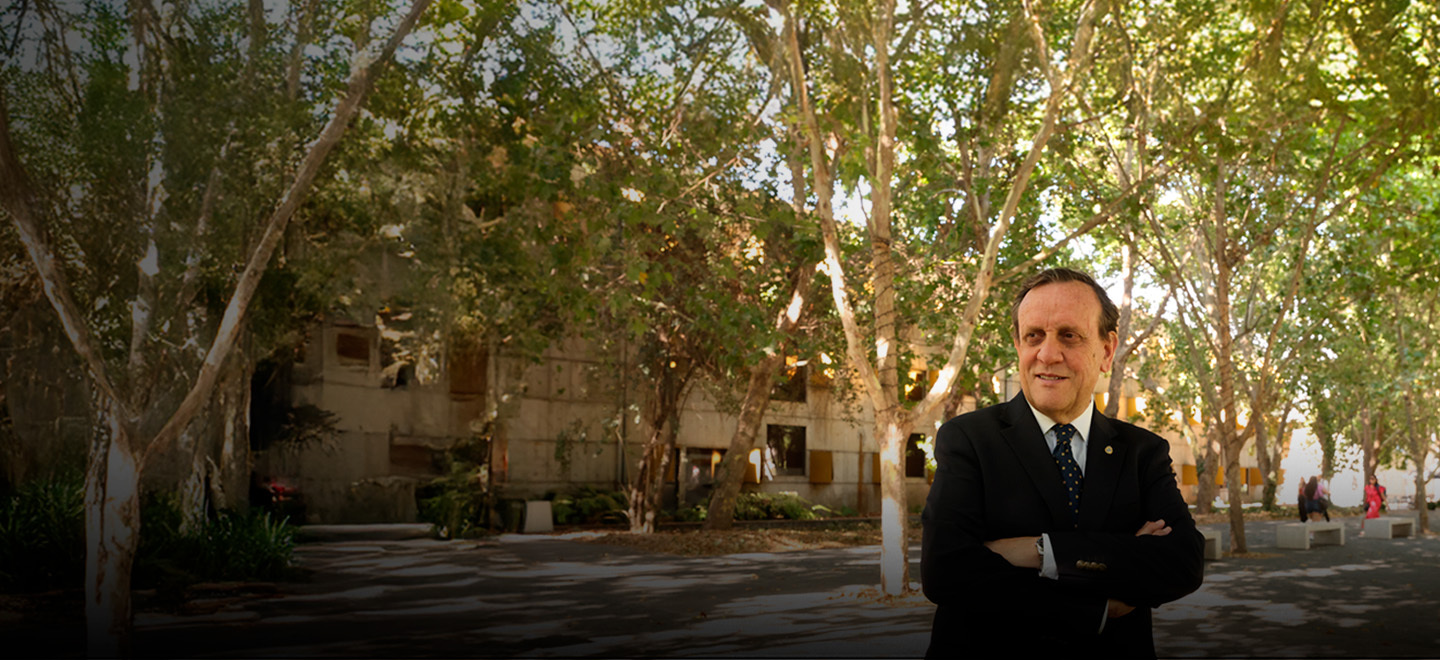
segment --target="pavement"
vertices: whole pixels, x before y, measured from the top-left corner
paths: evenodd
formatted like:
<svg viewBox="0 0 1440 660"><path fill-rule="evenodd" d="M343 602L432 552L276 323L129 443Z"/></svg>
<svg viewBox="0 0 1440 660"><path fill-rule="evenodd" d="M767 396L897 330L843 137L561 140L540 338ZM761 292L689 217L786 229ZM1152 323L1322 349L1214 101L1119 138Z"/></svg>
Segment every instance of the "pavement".
<svg viewBox="0 0 1440 660"><path fill-rule="evenodd" d="M147 613L136 617L135 653L147 657L405 657L904 658L924 655L934 607L918 594L889 600L877 595L879 548L874 546L691 558L651 554L623 547L580 542L575 535L507 535L485 540L444 541L425 538L423 526L311 527L296 554L301 565L313 572L309 580L281 585L279 593L222 600L210 614L184 616ZM1251 556L1209 561L1201 590L1155 611L1155 641L1162 657L1440 657L1440 537L1388 539L1358 538L1360 518L1336 518L1346 526L1346 545L1287 551L1275 547L1276 522L1249 522L1246 531ZM919 545L911 547L911 576L919 580ZM1228 544L1228 525L1203 525L1222 531Z"/></svg>

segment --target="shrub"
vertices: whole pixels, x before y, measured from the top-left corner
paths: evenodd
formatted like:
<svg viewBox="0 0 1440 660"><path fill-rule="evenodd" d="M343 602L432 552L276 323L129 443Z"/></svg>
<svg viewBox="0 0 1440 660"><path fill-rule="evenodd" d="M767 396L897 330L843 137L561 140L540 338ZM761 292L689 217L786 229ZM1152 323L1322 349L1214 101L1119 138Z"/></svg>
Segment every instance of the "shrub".
<svg viewBox="0 0 1440 660"><path fill-rule="evenodd" d="M431 523L435 536L441 538L466 538L483 534L487 529L491 495L484 467L488 446L486 438L478 436L462 440L447 451L441 460L446 474L419 488L416 493L419 521Z"/></svg>
<svg viewBox="0 0 1440 660"><path fill-rule="evenodd" d="M30 591L83 585L84 565L84 485L82 472L73 471L26 483L20 489L0 503L0 590Z"/></svg>
<svg viewBox="0 0 1440 660"><path fill-rule="evenodd" d="M698 504L693 506L676 511L672 518L678 522L703 522L707 519L708 513L708 509L706 505Z"/></svg>
<svg viewBox="0 0 1440 660"><path fill-rule="evenodd" d="M141 545L136 555L136 586L151 586L171 580L183 582L221 580L271 580L284 578L292 565L295 531L286 518L275 517L271 512L256 508L244 513L227 510L187 528L183 524L178 498L172 494L151 494L146 497L142 507Z"/></svg>
<svg viewBox="0 0 1440 660"><path fill-rule="evenodd" d="M770 493L741 493L736 499L735 520L765 520L776 519L807 520L817 518L815 506L794 492Z"/></svg>
<svg viewBox="0 0 1440 660"><path fill-rule="evenodd" d="M624 492L600 489L584 485L571 495L556 495L552 497L552 508L556 524L588 524L614 522L622 522L627 519L628 497Z"/></svg>
<svg viewBox="0 0 1440 660"><path fill-rule="evenodd" d="M247 513L224 511L184 530L178 499L174 494L147 494L142 498L140 542L135 561L134 588L150 588L162 583L179 584L210 580L282 579L290 567L294 545L294 527L258 508ZM31 481L0 504L0 587L7 591L30 591L80 588L83 584L85 553L83 476L76 473Z"/></svg>

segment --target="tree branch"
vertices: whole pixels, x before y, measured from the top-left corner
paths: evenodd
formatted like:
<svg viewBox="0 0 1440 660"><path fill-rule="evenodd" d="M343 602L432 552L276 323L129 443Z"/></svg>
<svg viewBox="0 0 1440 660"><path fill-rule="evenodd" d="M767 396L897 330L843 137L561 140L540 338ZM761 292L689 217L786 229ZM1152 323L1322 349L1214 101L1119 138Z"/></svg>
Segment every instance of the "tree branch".
<svg viewBox="0 0 1440 660"><path fill-rule="evenodd" d="M68 281L54 254L39 218L45 214L36 201L37 194L14 151L11 139L5 86L0 86L0 192L0 201L13 222L40 279L45 294L58 315L67 337L101 394L119 406L123 404L107 373L104 360L93 340L83 315L74 301ZM134 418L131 411L120 409L121 416L128 421Z"/></svg>
<svg viewBox="0 0 1440 660"><path fill-rule="evenodd" d="M337 106L331 118L302 161L294 179L268 220L262 235L237 283L214 340L196 379L180 406L146 448L142 464L169 444L186 426L208 396L230 351L242 328L242 319L289 221L308 195L312 184L326 158L342 137L350 122L358 112L378 70L386 64L432 0L417 0L378 54L357 53L346 95Z"/></svg>

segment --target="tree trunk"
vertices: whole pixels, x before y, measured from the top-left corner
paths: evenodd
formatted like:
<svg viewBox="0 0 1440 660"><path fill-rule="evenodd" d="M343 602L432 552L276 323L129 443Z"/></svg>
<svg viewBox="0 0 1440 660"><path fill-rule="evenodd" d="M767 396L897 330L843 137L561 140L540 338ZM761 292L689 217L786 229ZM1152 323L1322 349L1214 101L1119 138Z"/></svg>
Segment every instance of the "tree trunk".
<svg viewBox="0 0 1440 660"><path fill-rule="evenodd" d="M734 511L746 467L768 404L775 376L784 360L784 353L776 352L753 366L745 397L741 407L736 430L718 468L703 528L712 530L729 529L733 526Z"/></svg>
<svg viewBox="0 0 1440 660"><path fill-rule="evenodd" d="M1201 455L1201 469L1197 469L1197 513L1208 514L1213 511L1213 503L1217 490L1216 477L1221 465L1219 451L1220 443L1218 439L1219 427L1213 422L1206 426L1203 440L1204 444Z"/></svg>
<svg viewBox="0 0 1440 660"><path fill-rule="evenodd" d="M1429 479L1426 468L1430 437L1412 433L1412 458L1415 463L1414 481L1415 485L1415 494L1412 501L1417 510L1417 536L1427 536L1431 534L1428 518L1428 497L1426 489L1426 485Z"/></svg>
<svg viewBox="0 0 1440 660"><path fill-rule="evenodd" d="M1255 449L1257 460L1257 466L1262 476L1262 509L1266 511L1272 511L1275 505L1274 493L1269 476L1272 470L1269 443L1268 423L1263 417L1255 417L1250 421L1255 427Z"/></svg>
<svg viewBox="0 0 1440 660"><path fill-rule="evenodd" d="M669 458L674 448L675 432L673 424L668 422L652 431L645 447L629 492L629 510L630 532L635 533L654 533L661 506L661 497L666 471L671 468Z"/></svg>
<svg viewBox="0 0 1440 660"><path fill-rule="evenodd" d="M1269 451L1259 454L1264 457L1261 469L1264 484L1262 498L1263 508L1268 511L1277 511L1280 504L1278 500L1279 467L1288 453L1289 446L1288 435L1288 418L1293 406L1286 404L1281 412L1274 436L1269 444Z"/></svg>
<svg viewBox="0 0 1440 660"><path fill-rule="evenodd" d="M905 413L897 414L877 414L876 432L880 447L881 485L882 504L881 509L882 542L881 547L881 592L890 595L904 594L909 588L909 517L904 468L904 450L913 423Z"/></svg>
<svg viewBox="0 0 1440 660"><path fill-rule="evenodd" d="M1362 458L1362 484L1368 484L1368 478L1374 474L1378 465L1378 447L1380 434L1377 429L1376 416L1367 411L1362 411L1359 416L1358 431L1357 435L1360 443ZM1328 481L1333 470L1333 466L1328 466L1323 475Z"/></svg>
<svg viewBox="0 0 1440 660"><path fill-rule="evenodd" d="M90 456L85 483L86 514L85 607L87 630L87 654L92 657L124 657L130 655L132 613L130 596L133 563L138 545L141 463L131 431L117 412L117 401L101 401L100 423Z"/></svg>
<svg viewBox="0 0 1440 660"><path fill-rule="evenodd" d="M1123 289L1120 304L1117 330L1119 350L1116 355L1108 381L1104 415L1113 419L1118 417L1120 398L1122 394L1125 375L1125 363L1129 355L1129 337L1133 314L1133 294L1135 258L1127 235L1122 240L1121 250L1122 254Z"/></svg>
<svg viewBox="0 0 1440 660"><path fill-rule="evenodd" d="M652 393L649 418L650 432L629 491L629 520L631 533L653 533L661 507L661 497L666 471L671 469L669 459L674 450L679 424L679 411L684 403L694 368L687 361L672 357L668 351L661 351L656 363L660 365Z"/></svg>
<svg viewBox="0 0 1440 660"><path fill-rule="evenodd" d="M1216 199L1211 218L1214 226L1215 300L1211 319L1216 331L1216 360L1219 377L1219 409L1211 417L1219 426L1222 451L1226 466L1225 482L1229 496L1229 513L1232 552L1243 553L1247 551L1239 473L1239 461L1244 442L1238 431L1238 421L1232 319L1231 280L1233 276L1232 244L1228 237L1225 208L1225 189L1223 176L1217 176ZM1217 165L1217 174L1224 175L1224 163Z"/></svg>
<svg viewBox="0 0 1440 660"><path fill-rule="evenodd" d="M251 398L251 382L255 364L243 350L232 358L232 373L219 384L215 409L220 421L220 437L218 464L211 480L211 498L218 509L242 510L248 501L248 486L252 463L249 440L249 425Z"/></svg>
<svg viewBox="0 0 1440 660"><path fill-rule="evenodd" d="M1243 507L1242 480L1236 476L1240 474L1240 449L1234 441L1226 441L1225 446L1226 477L1225 482L1229 500L1228 513L1228 518L1231 529L1231 553L1244 553L1248 552L1245 534Z"/></svg>

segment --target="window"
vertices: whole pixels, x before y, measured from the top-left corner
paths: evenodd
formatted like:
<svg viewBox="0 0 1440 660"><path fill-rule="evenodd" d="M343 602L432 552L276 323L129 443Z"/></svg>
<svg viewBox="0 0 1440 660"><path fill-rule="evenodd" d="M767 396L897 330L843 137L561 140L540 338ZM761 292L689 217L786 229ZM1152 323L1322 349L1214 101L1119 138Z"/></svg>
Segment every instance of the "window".
<svg viewBox="0 0 1440 660"><path fill-rule="evenodd" d="M906 399L915 403L923 400L930 388L938 380L939 370L910 370L908 374L909 383L906 388Z"/></svg>
<svg viewBox="0 0 1440 660"><path fill-rule="evenodd" d="M356 334L342 332L335 335L336 345L336 353L339 363L343 365L353 365L368 366L370 357L370 343L366 337Z"/></svg>
<svg viewBox="0 0 1440 660"><path fill-rule="evenodd" d="M772 388L771 400L805 403L806 401L807 369L805 365L792 365L787 367L781 372L786 380ZM787 361L793 359L787 357Z"/></svg>
<svg viewBox="0 0 1440 660"><path fill-rule="evenodd" d="M776 476L805 476L806 442L806 428L802 426L794 426L770 424L767 427L767 441L766 464L767 472Z"/></svg>
<svg viewBox="0 0 1440 660"><path fill-rule="evenodd" d="M693 448L685 448L685 460L681 463L681 468L687 480L687 484L692 487L712 483L725 450L721 449Z"/></svg>
<svg viewBox="0 0 1440 660"><path fill-rule="evenodd" d="M922 434L911 434L907 441L905 455L905 476L924 478L926 474L926 454L920 445L927 437Z"/></svg>

